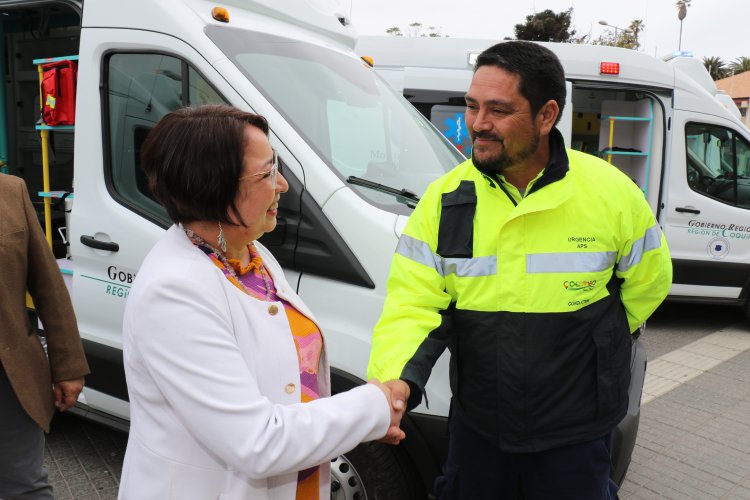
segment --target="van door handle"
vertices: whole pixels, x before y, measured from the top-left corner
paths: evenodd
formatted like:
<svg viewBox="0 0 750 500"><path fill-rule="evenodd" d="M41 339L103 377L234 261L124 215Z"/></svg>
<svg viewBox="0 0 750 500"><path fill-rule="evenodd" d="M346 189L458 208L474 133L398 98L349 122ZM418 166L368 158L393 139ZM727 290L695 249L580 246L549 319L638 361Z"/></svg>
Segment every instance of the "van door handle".
<svg viewBox="0 0 750 500"><path fill-rule="evenodd" d="M677 207L674 209L678 212L683 213L700 214L700 210L691 208L683 207Z"/></svg>
<svg viewBox="0 0 750 500"><path fill-rule="evenodd" d="M91 236L86 235L82 235L80 238L81 243L87 246L97 249L115 252L119 251L119 244L112 242L106 242L98 240Z"/></svg>

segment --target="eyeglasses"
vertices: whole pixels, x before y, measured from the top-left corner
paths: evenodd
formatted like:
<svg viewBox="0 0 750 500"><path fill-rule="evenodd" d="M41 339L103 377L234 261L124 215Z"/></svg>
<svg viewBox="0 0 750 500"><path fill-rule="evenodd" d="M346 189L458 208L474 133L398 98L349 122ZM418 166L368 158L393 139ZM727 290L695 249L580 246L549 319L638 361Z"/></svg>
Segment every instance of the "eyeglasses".
<svg viewBox="0 0 750 500"><path fill-rule="evenodd" d="M275 190L277 183L277 175L282 169L281 165L278 160L277 152L273 150L272 166L270 170L265 171L247 175L239 177L239 181L258 176L265 178L266 177L270 177L272 184L272 186Z"/></svg>

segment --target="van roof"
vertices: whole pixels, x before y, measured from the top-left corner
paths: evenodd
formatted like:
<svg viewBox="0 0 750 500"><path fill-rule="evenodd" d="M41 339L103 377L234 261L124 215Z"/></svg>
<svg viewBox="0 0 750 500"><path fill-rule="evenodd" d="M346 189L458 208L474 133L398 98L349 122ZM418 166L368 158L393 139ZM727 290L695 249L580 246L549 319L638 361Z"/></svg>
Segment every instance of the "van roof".
<svg viewBox="0 0 750 500"><path fill-rule="evenodd" d="M179 33L199 33L207 24L222 24L212 18L211 12L214 7L223 6L229 11L230 19L228 26L241 26L245 28L276 33L282 28L286 36L301 37L312 37L327 42L334 40L350 49L354 49L356 33L340 6L337 0L304 0L293 2L286 2L274 0L225 0L219 3L209 0L130 0L126 1L86 1L83 11L83 27L133 28L168 33L175 36Z"/></svg>
<svg viewBox="0 0 750 500"><path fill-rule="evenodd" d="M555 52L563 64L567 78L579 80L613 81L622 84L634 84L657 88L674 88L675 76L673 68L666 62L638 51L614 47L584 44L552 43L539 43ZM360 36L355 51L360 55L373 57L375 66L383 68L392 67L423 67L439 69L473 70L471 54L475 56L485 49L502 40L436 37ZM600 75L600 62L614 62L620 64L620 72L618 76Z"/></svg>

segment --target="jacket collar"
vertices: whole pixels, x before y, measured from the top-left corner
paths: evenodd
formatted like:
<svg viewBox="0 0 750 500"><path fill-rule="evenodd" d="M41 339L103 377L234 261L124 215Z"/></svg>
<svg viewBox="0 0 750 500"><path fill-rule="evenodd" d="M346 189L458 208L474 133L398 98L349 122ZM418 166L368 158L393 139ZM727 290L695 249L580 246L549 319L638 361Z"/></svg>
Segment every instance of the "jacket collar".
<svg viewBox="0 0 750 500"><path fill-rule="evenodd" d="M539 190L543 187L564 178L569 169L569 162L562 133L556 128L553 128L549 136L549 141L550 157L542 175L531 187L527 195Z"/></svg>
<svg viewBox="0 0 750 500"><path fill-rule="evenodd" d="M555 126L548 137L550 153L550 157L547 164L544 169L541 177L536 180L525 196L537 191L543 187L564 178L569 170L569 162L562 134ZM489 181L490 185L494 188L496 184L502 185L493 174L485 172L474 165L473 160L469 158L471 164L483 177ZM508 195L512 202L513 198Z"/></svg>

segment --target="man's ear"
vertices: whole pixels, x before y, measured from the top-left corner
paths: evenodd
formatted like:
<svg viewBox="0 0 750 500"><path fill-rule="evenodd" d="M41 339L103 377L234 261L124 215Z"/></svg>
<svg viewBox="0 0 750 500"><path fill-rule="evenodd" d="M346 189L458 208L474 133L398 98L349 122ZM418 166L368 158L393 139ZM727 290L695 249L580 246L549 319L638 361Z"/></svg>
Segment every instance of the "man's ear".
<svg viewBox="0 0 750 500"><path fill-rule="evenodd" d="M554 126L560 111L558 104L555 100L549 100L540 109L536 116L537 124L542 135L548 135Z"/></svg>

